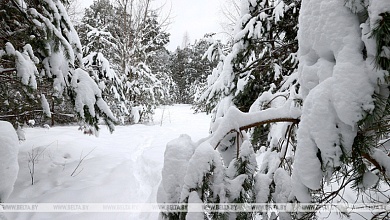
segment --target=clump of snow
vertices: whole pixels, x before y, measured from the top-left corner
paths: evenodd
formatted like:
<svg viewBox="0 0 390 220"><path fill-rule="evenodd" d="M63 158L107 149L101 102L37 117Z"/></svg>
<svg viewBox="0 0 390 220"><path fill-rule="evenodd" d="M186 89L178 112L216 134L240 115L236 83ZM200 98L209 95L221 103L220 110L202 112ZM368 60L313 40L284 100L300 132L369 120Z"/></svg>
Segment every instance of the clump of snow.
<svg viewBox="0 0 390 220"><path fill-rule="evenodd" d="M291 200L292 187L292 183L291 178L287 171L281 168L279 168L275 171L274 175L275 187L275 191L272 196L273 196L274 201L277 203L286 203Z"/></svg>
<svg viewBox="0 0 390 220"><path fill-rule="evenodd" d="M33 119L29 120L28 121L28 125L32 127L34 127L35 123L35 120Z"/></svg>
<svg viewBox="0 0 390 220"><path fill-rule="evenodd" d="M275 171L277 170L280 163L280 159L278 153L269 149L264 154L263 159L259 168L259 172L267 174L269 178L272 178L274 174Z"/></svg>
<svg viewBox="0 0 390 220"><path fill-rule="evenodd" d="M385 153L384 151L377 149L373 149L371 155L372 158L376 160L379 164L385 171L387 176L390 176L390 156Z"/></svg>
<svg viewBox="0 0 390 220"><path fill-rule="evenodd" d="M134 106L133 108L132 106L131 114L133 118L134 123L139 123L140 119L140 115L143 110L143 107L141 106Z"/></svg>
<svg viewBox="0 0 390 220"><path fill-rule="evenodd" d="M191 189L200 189L202 186L204 176L211 171L213 174L209 184L212 184L209 186L214 193L214 197L219 195L221 202L225 201L225 197L224 190L225 184L224 180L225 174L225 170L218 152L214 150L212 146L206 141L200 144L195 150L189 161L187 169L185 175L183 188L180 201L184 201L189 195Z"/></svg>
<svg viewBox="0 0 390 220"><path fill-rule="evenodd" d="M76 111L79 113L82 118L85 118L84 110L84 106L88 107L89 114L93 117L96 117L95 110L95 105L112 120L116 120L106 102L102 98L101 91L96 83L89 77L88 73L81 69L76 69L72 78L71 85L76 93L75 104Z"/></svg>
<svg viewBox="0 0 390 220"><path fill-rule="evenodd" d="M30 45L25 45L23 53L20 52L16 50L10 42L7 42L5 46L5 47L7 54L15 56L17 75L17 76L21 78L21 82L25 85L27 85L36 90L37 86L36 78L35 74L38 75L38 71L35 65L35 63L37 59L33 54L31 50L32 50Z"/></svg>
<svg viewBox="0 0 390 220"><path fill-rule="evenodd" d="M244 182L248 177L246 174L243 174L239 175L235 178L231 180L228 181L229 184L227 188L228 188L229 194L229 199L231 200L235 200L233 199L239 198L239 197L242 192L242 186Z"/></svg>
<svg viewBox="0 0 390 220"><path fill-rule="evenodd" d="M189 196L188 201L188 213L186 216L186 220L195 220L204 219L205 217L202 211L202 209L197 209L201 206L198 205L203 203L198 194L196 191L192 191Z"/></svg>
<svg viewBox="0 0 390 220"><path fill-rule="evenodd" d="M47 117L51 117L51 113L49 104L44 94L41 94L41 103L43 111L46 115Z"/></svg>
<svg viewBox="0 0 390 220"><path fill-rule="evenodd" d="M0 204L6 201L11 193L14 187L14 183L15 183L19 168L18 161L18 156L19 148L18 137L12 125L8 122L0 121L0 162L1 160L0 167Z"/></svg>
<svg viewBox="0 0 390 220"><path fill-rule="evenodd" d="M292 195L292 183L291 178L287 171L281 168L279 168L274 172L275 191L272 195L273 200L277 203L287 203L292 200L293 196ZM283 212L279 212L279 215L280 219L292 219L288 213Z"/></svg>
<svg viewBox="0 0 390 220"><path fill-rule="evenodd" d="M64 52L60 50L61 51L53 52L51 53L50 57L45 58L42 62L44 66L45 74L49 77L54 77L53 86L55 93L56 91L55 95L60 96L63 92L67 84L65 80L66 79L68 78L70 70L68 62L64 58Z"/></svg>
<svg viewBox="0 0 390 220"><path fill-rule="evenodd" d="M361 32L358 17L345 7L343 1L333 0L326 1L315 0L302 2L299 20L300 28L298 33L299 43L298 57L300 62L298 70L300 77L300 93L304 101L303 106L301 120L297 134L297 148L294 162L293 181L293 190L299 201L308 201L307 188L316 190L320 188L322 177L331 173L334 168L340 166L340 158L343 152L350 154L352 150L352 144L357 131L356 124L365 114L373 109L372 95L374 91L374 87L370 80L368 72L362 54L363 43L361 39ZM322 168L327 172L322 173Z"/></svg>
<svg viewBox="0 0 390 220"><path fill-rule="evenodd" d="M16 131L19 141L23 141L26 140L25 133L24 129L21 127L19 123L17 123L17 127Z"/></svg>
<svg viewBox="0 0 390 220"><path fill-rule="evenodd" d="M162 180L159 188L157 197L157 201L161 203L165 202L168 203L172 203L179 202L180 196L184 182L184 177L185 177L189 161L195 149L195 146L191 139L188 135L182 135L176 139L171 141L167 144L166 149L164 155L164 166L162 172L163 179Z"/></svg>
<svg viewBox="0 0 390 220"><path fill-rule="evenodd" d="M281 21L280 20L284 15L285 7L286 7L284 2L283 0L279 0L274 2L275 8L273 12L275 17L275 22Z"/></svg>
<svg viewBox="0 0 390 220"><path fill-rule="evenodd" d="M310 203L311 201L311 195L308 189L308 187L303 184L302 185L302 181L298 175L297 172L293 172L292 177L292 188L294 196L298 199L297 200L301 202L302 203Z"/></svg>
<svg viewBox="0 0 390 220"><path fill-rule="evenodd" d="M390 11L390 2L387 0L376 0L374 1L370 1L369 8L368 6L368 11L370 15L370 25L371 27L375 27L377 22L381 20L382 20L382 18L381 14L384 13L385 13Z"/></svg>
<svg viewBox="0 0 390 220"><path fill-rule="evenodd" d="M270 192L270 187L269 187L272 182L272 180L267 174L259 173L255 176L255 184L256 202L259 203L267 203L268 201L269 196Z"/></svg>
<svg viewBox="0 0 390 220"><path fill-rule="evenodd" d="M252 181L249 179L249 175L246 174L240 174L237 166L245 166L245 171L246 169L248 174L254 173L257 167L257 163L254 152L252 146L248 140L245 140L242 144L240 148L239 156L231 161L226 171L226 175L230 178L228 186L229 197L230 201L234 201L236 199L241 195L245 195L247 192L244 191L243 186L244 181Z"/></svg>

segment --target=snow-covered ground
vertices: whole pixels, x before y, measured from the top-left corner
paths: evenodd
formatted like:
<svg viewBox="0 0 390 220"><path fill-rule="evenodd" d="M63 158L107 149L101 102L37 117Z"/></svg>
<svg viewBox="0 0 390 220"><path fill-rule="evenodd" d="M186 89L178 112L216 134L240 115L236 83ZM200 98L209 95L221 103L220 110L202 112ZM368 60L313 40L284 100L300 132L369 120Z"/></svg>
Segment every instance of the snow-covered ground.
<svg viewBox="0 0 390 220"><path fill-rule="evenodd" d="M161 177L165 147L168 142L184 133L190 135L195 141L208 136L210 117L202 113L195 115L188 105L175 105L157 109L153 124L147 125L117 126L114 133L110 134L107 128L102 126L99 137L84 135L75 126L55 127L50 129L40 128L29 128L25 130L27 140L20 145L19 162L20 169L14 189L7 202L12 203L155 203L157 190ZM5 213L9 219L40 219L52 219L157 219L158 213L39 213ZM34 185L32 185L32 176L34 177ZM31 176L30 171L35 171Z"/></svg>

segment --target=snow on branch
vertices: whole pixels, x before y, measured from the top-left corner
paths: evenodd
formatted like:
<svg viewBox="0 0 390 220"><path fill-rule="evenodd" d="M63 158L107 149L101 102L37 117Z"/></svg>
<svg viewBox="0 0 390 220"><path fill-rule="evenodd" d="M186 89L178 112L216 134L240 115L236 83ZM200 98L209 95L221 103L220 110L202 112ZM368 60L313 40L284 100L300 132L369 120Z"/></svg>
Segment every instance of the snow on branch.
<svg viewBox="0 0 390 220"><path fill-rule="evenodd" d="M116 121L116 119L109 108L106 102L102 98L101 91L96 83L89 77L88 73L81 69L76 69L71 82L71 85L76 92L77 95L75 99L75 104L76 110L82 118L85 118L84 110L84 106L88 107L89 114L95 118L96 114L95 106L105 114L107 115L107 117L113 121Z"/></svg>
<svg viewBox="0 0 390 220"><path fill-rule="evenodd" d="M300 109L294 106L293 100L288 100L285 104L280 107L276 108L270 108L262 111L250 113L244 113L239 110L234 106L230 107L224 117L218 119L214 125L215 125L212 130L215 131L211 137L209 141L212 146L216 149L222 140L226 135L235 131L238 132L257 126L271 123L280 122L286 122L299 123L299 118L301 114Z"/></svg>
<svg viewBox="0 0 390 220"><path fill-rule="evenodd" d="M23 48L23 53L19 52L20 51L15 50L14 46L9 42L8 41L5 45L6 53L9 55L15 56L15 67L16 65L17 76L20 77L21 81L24 85L27 85L34 89L37 89L36 75L38 75L38 71L35 65L37 62L38 64L37 58L33 55L31 47L28 43ZM13 69L8 69L8 73L11 70Z"/></svg>
<svg viewBox="0 0 390 220"><path fill-rule="evenodd" d="M363 154L362 156L369 161L379 170L380 170L385 177L390 178L390 155L387 154L381 150L377 149L374 148L370 154Z"/></svg>

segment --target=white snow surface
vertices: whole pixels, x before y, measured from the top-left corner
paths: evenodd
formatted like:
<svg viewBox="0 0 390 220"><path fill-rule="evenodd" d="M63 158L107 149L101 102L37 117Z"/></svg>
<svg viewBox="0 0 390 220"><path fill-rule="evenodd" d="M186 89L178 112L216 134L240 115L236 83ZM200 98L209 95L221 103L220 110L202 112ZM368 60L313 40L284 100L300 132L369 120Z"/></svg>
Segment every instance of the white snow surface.
<svg viewBox="0 0 390 220"><path fill-rule="evenodd" d="M191 135L193 142L208 136L210 117L204 114L194 114L189 105L177 105L173 106L166 106L164 112L157 108L154 122L148 125L117 126L115 132L111 134L106 128L102 127L99 137L84 135L75 126L53 127L49 130L44 128L26 128L26 141L20 145L19 161L20 171L16 181L14 190L7 201L11 203L54 203L58 202L93 203L155 203L164 160L164 154L167 143L185 133ZM158 212L149 213L5 213L9 219L18 220L28 219L32 220L57 219L55 220L84 219L102 220L111 219L158 219ZM28 166L28 153L41 153L36 162L35 167L34 186L31 182ZM82 162L72 177L71 175L82 157L90 153ZM178 163L175 168L180 169ZM172 166L176 164L172 161Z"/></svg>
<svg viewBox="0 0 390 220"><path fill-rule="evenodd" d="M0 202L5 202L12 191L17 175L19 167L17 158L19 149L18 137L15 130L12 125L8 122L0 121Z"/></svg>

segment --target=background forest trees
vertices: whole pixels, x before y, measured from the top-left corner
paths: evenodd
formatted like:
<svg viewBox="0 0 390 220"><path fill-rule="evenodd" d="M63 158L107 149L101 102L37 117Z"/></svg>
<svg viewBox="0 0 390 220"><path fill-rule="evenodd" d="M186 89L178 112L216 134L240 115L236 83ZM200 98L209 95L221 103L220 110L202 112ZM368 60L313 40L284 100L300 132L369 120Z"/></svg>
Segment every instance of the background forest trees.
<svg viewBox="0 0 390 220"><path fill-rule="evenodd" d="M73 68L78 67L86 72L98 87L102 97L107 103L118 123L125 124L151 121L154 109L159 105L177 103L192 103L197 94L202 90L207 76L213 67L207 60L201 58L209 45L205 38L172 53L166 50L165 46L169 41L169 35L165 30L167 23L159 23L161 19L157 15L161 9L153 9L149 0L128 1L122 0L111 2L107 0L94 1L86 11L81 19L76 19L77 14L71 17L78 21L74 30L69 18L66 14L65 8L72 13L76 12L74 6L64 2L60 14L68 23L63 27L55 22L52 17L45 21L49 26L54 34L46 33L46 37L31 37L37 35L35 25L27 29L27 23L33 23L33 17L29 18L19 14L23 12L30 16L28 8L35 8L39 11L44 9L49 3L41 4L18 5L18 1L7 1L2 5L4 17L2 22L5 28L2 33L2 43L13 42L32 45L31 52L28 48L22 49L31 55L49 50L48 55L50 51L65 48L59 54L70 61L69 66ZM61 84L65 89L59 88L61 94L51 88L52 80L56 81L52 74L40 74L39 85L36 89L18 82L15 69L10 67L15 66L7 55L7 51L3 48L2 59L2 81L2 103L7 103L3 107L1 117L6 120L22 124L35 119L36 125L73 123L78 121L77 114L71 102L75 95L71 91L65 92L68 84L64 75L65 81ZM37 64L36 58L44 60L44 66L38 65L35 73L31 75L32 79L52 64L39 56L34 55L31 62ZM22 30L31 29L31 35L26 33L12 40L8 35L18 29ZM51 29L51 26L58 28L65 28L59 41L56 38L57 31ZM63 35L68 35L73 38L65 36L65 40L74 41L61 46ZM53 45L42 43L42 39L53 39ZM19 15L9 15L6 10L15 10ZM97 125L98 119L88 119L90 124ZM17 25L13 24L15 19L24 20ZM43 114L42 105L44 105L47 114ZM40 48L38 52L34 51L35 47ZM58 1L54 1L57 5L62 4ZM76 0L71 4L77 4Z"/></svg>
<svg viewBox="0 0 390 220"><path fill-rule="evenodd" d="M177 86L178 92L176 103L195 104L195 102L205 88L206 84L207 76L211 74L212 70L216 65L216 62L210 61L203 56L211 45L213 40L211 34L206 34L204 38L199 40L196 40L193 44L189 43L185 43L186 46L183 48L177 48L176 51L171 54L170 59L170 66L171 74Z"/></svg>

